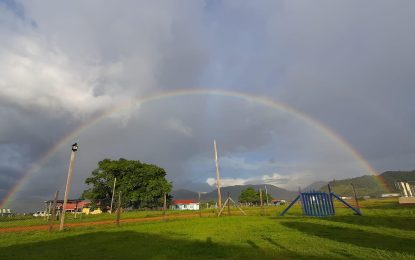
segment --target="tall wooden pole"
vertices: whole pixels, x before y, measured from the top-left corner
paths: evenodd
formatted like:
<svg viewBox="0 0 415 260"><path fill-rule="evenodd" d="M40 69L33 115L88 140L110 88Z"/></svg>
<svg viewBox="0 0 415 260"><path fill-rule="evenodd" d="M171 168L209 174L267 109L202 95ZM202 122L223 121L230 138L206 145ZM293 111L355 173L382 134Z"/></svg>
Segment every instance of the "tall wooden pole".
<svg viewBox="0 0 415 260"><path fill-rule="evenodd" d="M115 193L116 179L115 177L114 181L112 195L110 207L110 214L112 213L113 205L114 195Z"/></svg>
<svg viewBox="0 0 415 260"><path fill-rule="evenodd" d="M73 165L75 157L75 154L77 150L77 146L76 142L73 146L72 144L72 149L71 153L69 166L67 179L65 191L64 198L62 213L61 219L60 226L59 230L62 231L64 228L65 211L68 197L69 191L70 189L71 179L73 171Z"/></svg>
<svg viewBox="0 0 415 260"><path fill-rule="evenodd" d="M49 220L49 225L48 229L50 233L51 232L53 227L53 221L55 220L56 216L56 208L57 200L59 195L59 191L56 191L54 197L52 208L52 212L50 217Z"/></svg>
<svg viewBox="0 0 415 260"><path fill-rule="evenodd" d="M217 183L218 203L218 208L221 209L222 207L221 197L220 184L220 175L219 171L218 156L217 149L216 140L214 140L214 144L215 158L216 171Z"/></svg>

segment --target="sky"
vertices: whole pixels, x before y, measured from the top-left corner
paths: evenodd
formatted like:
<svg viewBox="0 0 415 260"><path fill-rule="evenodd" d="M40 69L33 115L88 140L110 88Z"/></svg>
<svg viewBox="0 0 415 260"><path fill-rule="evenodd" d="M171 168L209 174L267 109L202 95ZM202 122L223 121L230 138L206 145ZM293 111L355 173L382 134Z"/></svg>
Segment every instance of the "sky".
<svg viewBox="0 0 415 260"><path fill-rule="evenodd" d="M264 1L70 1L34 0L28 1L0 0L0 202L19 183L21 184L6 206L18 211L38 210L43 201L51 198L56 190L64 191L71 144L79 139L70 197L78 197L86 187L84 182L100 160L124 158L158 165L166 169L167 176L176 189L182 188L197 191L209 191L215 187L215 166L213 158L213 139L218 141L220 170L223 185L266 183L293 190L316 181L347 178L373 173L343 144L329 132L335 133L364 158L377 172L415 169L415 50L415 18L413 14L415 2L411 0L333 1ZM129 106L109 114L60 145L47 159L40 162L47 152L71 132L92 121L100 114L135 100L183 89L192 90L206 89L206 94L175 96ZM251 99L209 94L215 90L242 93L286 105L289 109L271 107ZM23 183L19 181L29 172Z"/></svg>

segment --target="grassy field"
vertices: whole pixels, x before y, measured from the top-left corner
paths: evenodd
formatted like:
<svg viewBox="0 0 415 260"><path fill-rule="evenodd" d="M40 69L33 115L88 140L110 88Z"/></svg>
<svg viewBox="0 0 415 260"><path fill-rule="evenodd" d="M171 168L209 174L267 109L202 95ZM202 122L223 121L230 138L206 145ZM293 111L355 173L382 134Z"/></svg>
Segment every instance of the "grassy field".
<svg viewBox="0 0 415 260"><path fill-rule="evenodd" d="M250 209L247 216L240 216L233 210L232 216L216 217L207 217L136 223L125 223L117 228L114 224L76 228L72 228L63 232L48 233L43 231L31 232L0 233L0 259L39 258L66 258L77 259L120 258L124 259L141 258L159 259L174 258L229 258L238 259L242 258L255 259L342 259L349 258L372 259L415 259L415 207L400 207L392 200L362 202L364 217L354 216L350 210L337 207L337 216L328 218L302 218L298 207L282 218L276 216L284 207L273 207L268 209L265 216L259 216L259 209Z"/></svg>

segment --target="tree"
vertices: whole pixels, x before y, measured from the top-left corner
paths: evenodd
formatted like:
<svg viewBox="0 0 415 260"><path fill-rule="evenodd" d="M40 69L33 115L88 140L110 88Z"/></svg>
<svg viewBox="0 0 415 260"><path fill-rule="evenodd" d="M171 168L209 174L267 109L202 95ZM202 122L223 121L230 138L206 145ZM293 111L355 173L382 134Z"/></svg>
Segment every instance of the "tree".
<svg viewBox="0 0 415 260"><path fill-rule="evenodd" d="M121 192L122 204L123 207L143 208L153 208L163 205L164 193L169 193L172 187L171 183L166 180L166 173L164 169L152 164L141 163L140 161L128 160L122 158L117 160L104 159L98 163L98 167L92 171L91 177L87 178L85 182L90 188L84 191L82 197L89 199L98 204L102 209L106 209L110 205L114 180L117 177L115 193Z"/></svg>
<svg viewBox="0 0 415 260"><path fill-rule="evenodd" d="M239 202L244 203L254 203L259 201L259 193L254 189L250 187L247 188L241 191L239 198Z"/></svg>

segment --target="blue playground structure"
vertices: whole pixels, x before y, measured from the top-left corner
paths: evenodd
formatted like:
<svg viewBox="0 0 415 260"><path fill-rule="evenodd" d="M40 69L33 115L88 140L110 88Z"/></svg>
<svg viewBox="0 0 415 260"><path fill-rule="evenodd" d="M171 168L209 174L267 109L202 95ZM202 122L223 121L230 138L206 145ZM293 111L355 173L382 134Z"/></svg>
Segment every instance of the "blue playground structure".
<svg viewBox="0 0 415 260"><path fill-rule="evenodd" d="M279 216L283 216L299 199L301 201L303 213L306 216L311 216L320 217L331 216L335 215L335 211L333 203L333 197L335 198L354 211L358 215L362 216L360 210L355 208L329 189L329 193L312 191L308 192L301 192L291 203Z"/></svg>

